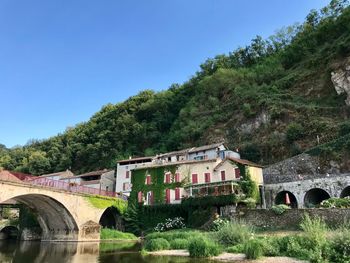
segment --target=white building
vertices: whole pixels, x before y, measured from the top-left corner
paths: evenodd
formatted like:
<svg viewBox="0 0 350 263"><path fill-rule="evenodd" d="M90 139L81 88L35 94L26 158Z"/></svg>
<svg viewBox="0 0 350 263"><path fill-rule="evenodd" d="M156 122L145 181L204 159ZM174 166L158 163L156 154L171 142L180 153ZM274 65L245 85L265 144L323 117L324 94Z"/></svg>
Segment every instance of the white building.
<svg viewBox="0 0 350 263"><path fill-rule="evenodd" d="M154 157L142 157L138 158L131 158L123 160L121 160L117 162L116 178L116 192L119 193L123 193L123 194L128 196L130 194L131 188L131 170L139 167L143 167L147 164L151 164L152 162Z"/></svg>

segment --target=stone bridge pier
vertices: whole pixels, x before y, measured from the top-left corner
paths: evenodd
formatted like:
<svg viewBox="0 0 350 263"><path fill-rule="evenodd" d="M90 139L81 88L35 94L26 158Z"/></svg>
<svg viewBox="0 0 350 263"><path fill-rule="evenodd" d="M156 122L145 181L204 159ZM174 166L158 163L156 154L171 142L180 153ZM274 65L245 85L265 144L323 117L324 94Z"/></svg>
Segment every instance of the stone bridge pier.
<svg viewBox="0 0 350 263"><path fill-rule="evenodd" d="M106 209L100 209L93 206L84 194L74 193L56 189L16 182L0 181L0 204L8 202L9 200L18 202L27 205L35 214L42 230L41 241L50 241L54 240L61 241L91 241L100 239L100 227L99 223L102 216Z"/></svg>

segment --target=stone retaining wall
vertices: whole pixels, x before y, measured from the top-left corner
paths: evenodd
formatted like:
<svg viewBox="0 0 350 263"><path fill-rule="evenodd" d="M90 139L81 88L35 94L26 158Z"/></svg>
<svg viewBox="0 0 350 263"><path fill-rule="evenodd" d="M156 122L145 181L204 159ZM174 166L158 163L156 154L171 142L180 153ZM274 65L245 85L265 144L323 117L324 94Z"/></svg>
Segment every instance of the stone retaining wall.
<svg viewBox="0 0 350 263"><path fill-rule="evenodd" d="M308 214L312 217L319 217L323 218L328 225L332 226L339 225L345 222L350 220L350 209L294 209L286 210L282 215L276 215L272 210L268 209L246 209L242 210L236 211L227 214L223 213L222 216L226 216L232 219L241 219L250 224L257 227L267 228L282 229L290 229L297 228L301 222L304 214ZM227 210L221 210L224 211L229 211Z"/></svg>

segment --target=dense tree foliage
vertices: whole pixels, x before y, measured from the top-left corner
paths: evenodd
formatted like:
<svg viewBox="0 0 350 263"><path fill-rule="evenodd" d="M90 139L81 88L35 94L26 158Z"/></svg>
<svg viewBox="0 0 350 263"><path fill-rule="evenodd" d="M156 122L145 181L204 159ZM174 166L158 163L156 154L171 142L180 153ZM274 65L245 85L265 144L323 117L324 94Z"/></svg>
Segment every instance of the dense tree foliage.
<svg viewBox="0 0 350 263"><path fill-rule="evenodd" d="M243 156L262 163L270 163L303 151L320 143L324 143L336 138L340 129L344 130L344 122L348 117L348 110L344 103L344 97L337 95L330 80L330 73L350 55L350 11L346 0L332 0L328 6L319 11L311 10L304 23L284 28L268 39L264 39L259 36L253 39L250 45L238 49L226 55L219 55L204 62L194 76L182 85L175 84L165 91L157 92L145 90L121 103L106 105L88 121L68 129L63 133L49 139L40 141L32 141L25 146L8 149L0 144L0 167L36 174L58 171L69 168L76 172L81 172L99 168L114 167L116 159L131 156L151 155L180 148L214 142L224 139L232 149L239 148Z"/></svg>

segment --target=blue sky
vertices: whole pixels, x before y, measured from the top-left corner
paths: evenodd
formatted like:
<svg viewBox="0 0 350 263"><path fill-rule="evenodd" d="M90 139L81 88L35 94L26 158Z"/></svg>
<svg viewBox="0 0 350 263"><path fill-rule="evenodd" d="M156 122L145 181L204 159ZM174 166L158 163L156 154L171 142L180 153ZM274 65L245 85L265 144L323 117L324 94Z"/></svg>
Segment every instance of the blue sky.
<svg viewBox="0 0 350 263"><path fill-rule="evenodd" d="M68 127L87 120L105 104L120 102L144 89L162 90L167 88L173 83L181 83L185 81L199 69L199 64L216 55L229 52L240 46L246 45L257 35L267 37L280 28L303 20L310 9L324 7L329 1L321 0L301 0L297 1L283 0L126 0L30 0L0 0L0 94L1 98L0 123L0 142L8 147L25 143L30 139L42 139L61 133Z"/></svg>

